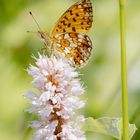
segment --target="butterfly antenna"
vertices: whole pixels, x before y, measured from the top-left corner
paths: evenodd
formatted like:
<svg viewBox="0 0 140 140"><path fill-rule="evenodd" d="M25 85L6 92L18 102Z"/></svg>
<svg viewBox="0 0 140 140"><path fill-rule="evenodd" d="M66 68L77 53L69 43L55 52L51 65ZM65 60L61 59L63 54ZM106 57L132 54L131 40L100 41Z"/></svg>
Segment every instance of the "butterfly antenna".
<svg viewBox="0 0 140 140"><path fill-rule="evenodd" d="M40 31L42 31L40 26L39 25L37 21L33 15L31 11L29 13L35 22L38 27Z"/></svg>

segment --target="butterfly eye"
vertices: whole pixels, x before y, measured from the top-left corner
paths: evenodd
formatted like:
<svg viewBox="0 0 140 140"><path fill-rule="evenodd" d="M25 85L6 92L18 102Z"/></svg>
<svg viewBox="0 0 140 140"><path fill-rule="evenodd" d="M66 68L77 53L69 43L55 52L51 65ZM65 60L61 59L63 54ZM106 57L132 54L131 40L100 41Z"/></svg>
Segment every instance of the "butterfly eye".
<svg viewBox="0 0 140 140"><path fill-rule="evenodd" d="M37 34L39 37L39 38L44 39L45 37L44 33L40 31L38 31Z"/></svg>
<svg viewBox="0 0 140 140"><path fill-rule="evenodd" d="M44 37L41 33L41 38L44 39Z"/></svg>
<svg viewBox="0 0 140 140"><path fill-rule="evenodd" d="M40 32L40 37L41 39L45 39L45 36L43 32Z"/></svg>

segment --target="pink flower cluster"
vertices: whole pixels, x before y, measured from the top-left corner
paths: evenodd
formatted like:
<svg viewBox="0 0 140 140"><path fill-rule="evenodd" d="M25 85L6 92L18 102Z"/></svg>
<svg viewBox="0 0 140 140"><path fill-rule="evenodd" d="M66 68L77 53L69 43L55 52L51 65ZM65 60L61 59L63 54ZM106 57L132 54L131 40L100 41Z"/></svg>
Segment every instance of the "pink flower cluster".
<svg viewBox="0 0 140 140"><path fill-rule="evenodd" d="M31 108L27 111L31 113L36 113L38 116L38 120L32 122L31 127L36 129L36 130L33 136L33 140L86 140L84 133L84 132L81 131L81 124L84 120L83 116L74 117L75 115L75 111L83 107L85 103L79 99L79 96L84 93L84 89L82 87L79 79L78 78L78 72L75 71L75 68L71 67L68 62L64 60L61 58L57 58L54 56L48 57L43 55L39 55L39 58L35 58L36 62L36 66L30 65L30 66L28 70L29 76L30 74L33 78L32 85L39 90L38 94L31 91L30 90L26 96L26 97L31 100L30 104Z"/></svg>

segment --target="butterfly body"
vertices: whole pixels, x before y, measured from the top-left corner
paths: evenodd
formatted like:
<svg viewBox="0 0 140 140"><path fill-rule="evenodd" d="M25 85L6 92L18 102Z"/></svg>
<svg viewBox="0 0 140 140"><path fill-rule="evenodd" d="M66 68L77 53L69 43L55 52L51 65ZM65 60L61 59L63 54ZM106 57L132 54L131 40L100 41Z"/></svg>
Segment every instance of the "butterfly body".
<svg viewBox="0 0 140 140"><path fill-rule="evenodd" d="M91 54L92 47L92 43L90 39L87 35L83 34L85 33L91 28L93 19L92 10L92 5L90 1L91 0L80 0L80 1L71 6L60 18L55 26L49 34L39 31L40 37L44 40L46 47L50 46L53 51L57 54L65 58L67 58L72 66L79 67L86 63L88 61Z"/></svg>

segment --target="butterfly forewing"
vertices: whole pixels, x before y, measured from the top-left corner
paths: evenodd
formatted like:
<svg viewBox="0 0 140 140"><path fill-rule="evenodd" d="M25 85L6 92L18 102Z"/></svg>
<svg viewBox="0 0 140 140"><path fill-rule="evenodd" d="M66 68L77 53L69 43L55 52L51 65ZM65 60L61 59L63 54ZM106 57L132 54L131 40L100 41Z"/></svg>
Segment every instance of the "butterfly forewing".
<svg viewBox="0 0 140 140"><path fill-rule="evenodd" d="M73 66L79 66L77 67L81 66L87 62L91 54L92 46L92 44L90 38L86 35L84 35L79 33L72 32L68 33L62 33L54 35L54 36L52 40L52 44L51 44L55 51L62 56L68 59L69 61L72 65Z"/></svg>
<svg viewBox="0 0 140 140"><path fill-rule="evenodd" d="M87 32L92 25L93 18L92 11L93 13L92 9L92 5L90 1L91 0L80 0L80 1L70 7L61 17L58 21L57 23L51 32L50 35L53 35L61 33L69 32L73 32L82 33Z"/></svg>

